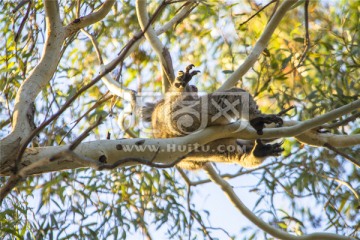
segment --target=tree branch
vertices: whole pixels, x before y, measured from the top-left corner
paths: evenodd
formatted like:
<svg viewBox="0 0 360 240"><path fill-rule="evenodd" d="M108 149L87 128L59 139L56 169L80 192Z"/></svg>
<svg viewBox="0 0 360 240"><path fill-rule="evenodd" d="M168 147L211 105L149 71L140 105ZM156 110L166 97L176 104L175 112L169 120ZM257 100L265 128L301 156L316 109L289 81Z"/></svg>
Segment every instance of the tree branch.
<svg viewBox="0 0 360 240"><path fill-rule="evenodd" d="M285 15L285 13L289 10L292 5L299 0L285 0L281 5L273 16L264 30L261 36L256 43L251 53L245 60L241 66L237 69L231 75L223 84L217 91L223 91L231 88L236 85L236 84L242 77L255 63L260 55L266 47L270 39L276 28L279 24L281 20Z"/></svg>
<svg viewBox="0 0 360 240"><path fill-rule="evenodd" d="M325 143L324 146L333 151L339 155L343 157L351 162L356 166L359 168L360 168L360 164L359 160L356 159L335 148L335 147L328 143Z"/></svg>
<svg viewBox="0 0 360 240"><path fill-rule="evenodd" d="M78 96L98 82L101 78L105 76L117 66L121 62L128 56L128 52L137 41L143 37L144 33L145 32L141 32L140 35L134 37L123 49L120 55L104 67L102 67L102 71L91 82L84 86L75 94L61 107L59 111L50 118L41 124L38 128L31 132L31 133L23 142L21 146L15 159L10 159L15 161L15 168L14 172L17 172L19 163L26 148L31 139L35 136L45 127L63 113L69 106ZM7 152L12 149L8 148L5 148ZM145 27L147 28L150 26L151 22ZM6 151L4 150L0 152L2 153ZM10 162L12 161L7 161Z"/></svg>
<svg viewBox="0 0 360 240"><path fill-rule="evenodd" d="M67 37L73 34L83 28L99 21L103 19L110 11L115 2L115 0L105 0L105 1L97 11L90 14L86 16L75 19L72 23L68 24L65 28L66 33L66 37Z"/></svg>
<svg viewBox="0 0 360 240"><path fill-rule="evenodd" d="M43 80L43 74L48 72L48 70L54 69L52 73L46 75L48 79L47 81L40 84L45 86L52 76L56 68L59 59L54 59L57 55L61 56L60 51L61 53L61 46L66 35L63 32L63 28L57 33L57 37L61 37L62 41L60 43L60 38L55 38L53 33L49 31L47 35L47 42L51 42L53 44L46 44L44 48L44 54L38 65L28 79L24 81L25 87L20 87L18 94L18 98L20 95L26 98L20 105L21 111L15 112L14 119L17 119L16 114L20 114L18 122L24 122L23 124L13 125L17 126L10 135L0 141L0 167L8 169L10 163L16 162L13 152L17 152L21 142L24 146L25 144L24 151L26 146L25 142L31 141L31 135L26 139L22 139L28 135L27 132L31 131L25 129L26 125L26 108L27 101L32 102L40 91L41 89L35 88L39 85L34 82ZM139 45L140 41L143 37L142 33L139 33L124 47L119 55L105 66L102 72L87 85L82 88L76 95L76 96L94 84L105 75L111 71L121 62ZM177 24L185 18L193 8L193 4L188 4L173 18L166 24L155 32L161 34L170 29L173 25ZM39 128L34 131L34 137L39 131L43 128ZM68 102L72 102L73 99L69 99ZM18 105L14 105L16 110ZM23 90L25 94L21 95ZM48 67L50 63L52 67ZM55 3L55 1L51 1L50 2Z"/></svg>
<svg viewBox="0 0 360 240"><path fill-rule="evenodd" d="M145 0L136 0L136 11L139 23L141 28L145 33L145 37L149 42L159 58L162 66L162 78L163 92L166 92L175 78L171 57L169 52L167 48L161 42L153 28L150 26L145 30L145 28L150 22L146 7L148 2ZM156 11L154 15L155 17L166 5L166 1L163 1L159 7Z"/></svg>
<svg viewBox="0 0 360 240"><path fill-rule="evenodd" d="M60 27L62 28L61 18L60 18L58 1L56 0L44 0L44 6L46 17L46 22L47 28L50 32L55 30L55 28Z"/></svg>
<svg viewBox="0 0 360 240"><path fill-rule="evenodd" d="M42 55L40 60L36 67L32 71L27 79L24 80L17 93L15 99L15 105L13 115L12 130L10 134L0 141L0 166L3 166L15 161L14 148L15 152L30 134L32 130L27 119L27 113L29 108L42 89L44 89L52 77L56 69L61 56L61 48L65 38L64 30L60 18L58 2L54 0L45 0L44 5L46 16L46 38Z"/></svg>
<svg viewBox="0 0 360 240"><path fill-rule="evenodd" d="M238 25L241 26L247 23L252 19L257 16L265 9L273 3L279 1L277 0L273 0L271 1L262 7L256 12L253 14L247 19L243 22Z"/></svg>
<svg viewBox="0 0 360 240"><path fill-rule="evenodd" d="M330 240L350 240L354 238L342 236L336 234L324 233L316 233L310 234L303 236L296 236L275 228L261 219L257 217L254 213L247 208L233 190L232 186L220 177L212 166L211 164L207 163L204 168L205 171L213 182L219 186L232 203L246 218L252 222L258 227L267 233L268 233L276 238L287 240L317 240L317 239L321 240L325 239Z"/></svg>
<svg viewBox="0 0 360 240"><path fill-rule="evenodd" d="M269 129L264 129L264 135L262 135L262 138L270 138L277 137L277 134L288 137L292 136L296 136L299 135L304 132L317 127L324 123L334 120L350 112L359 108L360 108L360 99L343 106L326 113L322 115L315 117L315 118L303 121L300 123L290 127L286 127L278 128L278 133L272 134L268 134Z"/></svg>
<svg viewBox="0 0 360 240"><path fill-rule="evenodd" d="M94 159L98 159L104 155L110 164L116 163L117 159L130 158L145 159L154 152L154 148L159 151L154 161L158 163L169 163L187 153L187 152L177 151L171 148L171 146L189 146L189 144L203 145L218 139L226 138L255 139L259 138L255 130L247 123L242 122L238 122L224 126L215 126L207 128L202 131L191 134L183 137L162 139L132 139L110 140L101 140L90 142L80 144L75 151L79 154ZM261 138L267 139L296 136L297 139L309 145L322 146L327 142L331 143L335 148L339 145L344 146L344 142L340 142L336 143L333 138L337 139L342 136L326 133L325 134L319 133L313 129L340 116L348 113L360 107L360 99L349 104L334 110L325 114L303 122L289 121L284 122L285 127L275 128L266 128ZM54 146L50 147L32 148L26 151L22 160L22 165L27 166L37 162L44 158L49 158L54 155L67 149L67 146ZM76 163L59 163L42 165L35 169L31 174L77 168L82 166ZM351 141L345 142L352 146L360 143L360 134L347 136L345 138L351 138ZM0 174L4 175L8 175L11 170L7 167L2 167ZM129 166L134 164L134 162L124 162L117 167ZM188 148L188 152L194 149Z"/></svg>
<svg viewBox="0 0 360 240"><path fill-rule="evenodd" d="M360 112L356 112L358 113L355 113L351 116L340 121L330 124L326 124L322 126L321 127L321 128L330 129L334 129L347 124L350 122L354 121L358 118L360 117Z"/></svg>

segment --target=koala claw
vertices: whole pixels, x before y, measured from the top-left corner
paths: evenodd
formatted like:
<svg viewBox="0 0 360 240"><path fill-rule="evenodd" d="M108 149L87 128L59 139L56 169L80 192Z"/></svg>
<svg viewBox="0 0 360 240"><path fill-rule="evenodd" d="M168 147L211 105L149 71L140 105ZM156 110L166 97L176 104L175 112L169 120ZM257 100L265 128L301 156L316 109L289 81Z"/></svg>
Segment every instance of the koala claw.
<svg viewBox="0 0 360 240"><path fill-rule="evenodd" d="M272 144L263 144L259 138L258 140L257 138L255 147L253 151L253 155L257 157L277 156L278 156L282 155L280 154L285 150L280 146L284 143L283 142Z"/></svg>
<svg viewBox="0 0 360 240"><path fill-rule="evenodd" d="M265 126L265 124L275 123L277 127L279 127L283 125L283 121L279 116L272 114L268 115L266 115L254 118L255 119L250 120L250 125L256 130L258 135L262 135L263 134L263 130Z"/></svg>
<svg viewBox="0 0 360 240"><path fill-rule="evenodd" d="M186 69L186 73L189 73L190 70L196 66L193 64L191 64L187 66Z"/></svg>
<svg viewBox="0 0 360 240"><path fill-rule="evenodd" d="M175 85L177 88L181 87L185 87L192 78L192 77L196 75L201 71L195 70L196 71L191 71L192 68L195 67L193 64L191 64L186 67L186 71L179 71L177 76L176 79L177 83L175 83Z"/></svg>

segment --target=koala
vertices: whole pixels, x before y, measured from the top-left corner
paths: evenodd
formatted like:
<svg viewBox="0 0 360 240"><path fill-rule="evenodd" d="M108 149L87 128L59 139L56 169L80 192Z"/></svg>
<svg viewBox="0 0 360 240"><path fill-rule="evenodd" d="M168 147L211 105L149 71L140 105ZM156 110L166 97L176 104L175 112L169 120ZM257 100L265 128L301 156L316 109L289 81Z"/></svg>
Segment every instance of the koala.
<svg viewBox="0 0 360 240"><path fill-rule="evenodd" d="M192 64L187 67L185 71L179 71L178 75L169 90L165 95L163 99L156 103L148 103L142 109L142 116L144 121L151 122L154 138L168 138L184 136L203 129L210 126L229 124L233 119L243 119L249 121L250 125L256 130L258 135L262 135L265 124L275 123L278 127L284 123L279 116L272 114L262 114L252 96L244 90L239 88L233 88L220 93L216 92L200 96L197 88L189 83L193 76L197 75L199 71L192 71L194 65ZM282 143L267 144L259 138L255 141L243 141L236 139L229 138L216 140L205 145L194 151L187 157L177 164L178 167L189 170L196 170L201 168L207 162L237 163L245 167L255 167L259 165L269 156L278 156L283 152Z"/></svg>

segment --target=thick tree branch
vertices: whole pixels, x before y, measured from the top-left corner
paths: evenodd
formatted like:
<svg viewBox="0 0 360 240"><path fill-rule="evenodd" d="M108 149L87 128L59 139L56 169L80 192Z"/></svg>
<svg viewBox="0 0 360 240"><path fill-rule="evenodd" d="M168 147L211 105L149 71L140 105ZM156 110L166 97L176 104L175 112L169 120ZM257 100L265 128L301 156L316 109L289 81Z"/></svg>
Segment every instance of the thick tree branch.
<svg viewBox="0 0 360 240"><path fill-rule="evenodd" d="M61 56L61 48L65 38L64 30L61 24L59 11L58 2L54 0L45 0L44 4L46 16L46 38L42 55L38 64L24 81L20 87L15 98L15 105L13 114L12 131L9 135L0 141L0 166L3 166L15 160L14 151L24 142L26 138L31 133L31 128L27 118L27 113L29 108L42 89L44 89L52 77L56 69Z"/></svg>
<svg viewBox="0 0 360 240"><path fill-rule="evenodd" d="M321 128L330 129L334 129L347 124L350 122L354 121L358 118L360 118L360 112L356 112L358 113L355 113L351 116L340 121L330 124L326 124L321 126Z"/></svg>
<svg viewBox="0 0 360 240"><path fill-rule="evenodd" d="M342 148L354 146L360 144L360 134L346 135L340 135L328 133L320 133L315 130L310 130L296 136L295 137L297 140L308 145L320 147L327 143L335 147Z"/></svg>
<svg viewBox="0 0 360 240"><path fill-rule="evenodd" d="M65 27L66 33L66 37L67 37L80 30L80 29L102 20L110 11L115 2L115 0L105 0L105 1L97 11L90 14L86 16L76 19Z"/></svg>
<svg viewBox="0 0 360 240"><path fill-rule="evenodd" d="M14 128L13 132L8 136L0 141L0 166L7 169L9 164L15 162L15 156L13 153L18 151L20 143L25 143L24 137L29 136L30 128L26 129L27 125L26 110L31 103L40 91L37 87L38 85L45 86L52 76L59 60L55 56L60 56L61 46L66 35L63 32L63 28L59 26L56 28L59 32L57 34L58 39L53 35L57 35L48 29L48 31L46 43L52 43L50 44L45 44L43 56L38 65L32 72L27 80L23 83L27 87L20 87L17 98L23 97L25 100L17 105L16 106L15 111L18 105L21 111L15 112L14 119L19 119L18 122L23 124L14 124L18 128ZM122 61L129 56L131 52L139 46L140 42L143 37L141 33L138 33L135 38L127 44L118 56L105 66L102 72L98 76L94 78L92 82L87 85L86 89L94 84L103 76L111 71ZM176 16L156 32L157 34L161 34L168 30L176 24L183 20L189 13L192 10L193 4L189 4L183 8ZM35 81L41 81L41 84L36 84ZM54 1L48 1L54 4L57 3ZM45 73L47 80L44 82ZM49 72L52 68L53 72ZM54 18L54 15L49 21ZM53 7L52 9L57 9Z"/></svg>
<svg viewBox="0 0 360 240"><path fill-rule="evenodd" d="M264 129L264 135L262 135L262 138L272 138L276 137L277 134L288 137L300 135L302 133L311 129L321 126L321 122L322 123L328 122L334 120L359 108L360 108L360 99L343 106L326 113L315 118L303 121L300 123L290 127L283 127L278 129L278 133L274 135L272 134L267 135L268 129Z"/></svg>
<svg viewBox="0 0 360 240"><path fill-rule="evenodd" d="M138 20L142 30L145 31L145 37L149 42L159 58L162 66L163 93L164 91L165 93L175 78L170 54L167 48L161 42L153 28L150 26L145 30L146 26L150 23L149 17L147 11L147 0L136 0L136 9ZM166 5L166 1L163 1L158 9L154 15L161 11Z"/></svg>
<svg viewBox="0 0 360 240"><path fill-rule="evenodd" d="M178 138L158 139L133 139L111 140L102 140L80 144L75 151L77 154L94 159L100 159L101 156L105 156L109 164L114 164L118 159L129 158L146 159L152 154L160 149L154 162L168 164L187 153L187 152L177 151L175 146L189 146L189 144L203 145L218 139L227 138L254 139L260 138L256 132L248 123L242 122L239 122L224 126L216 126L207 128L202 131L193 134ZM334 110L325 114L303 122L289 121L284 122L285 127L277 128L266 128L261 138L268 139L294 136L301 141L307 144L318 146L324 146L324 143L331 142L333 146L338 147L338 145L344 146L344 142L334 142L330 140L333 138L337 139L337 135L326 133L324 134L311 130L317 127L340 116L344 115L360 107L360 99L354 102ZM68 146L56 146L51 147L47 147L27 149L22 160L22 165L27 166L39 161L44 158L48 159L60 152L66 150ZM75 162L63 162L56 164L50 164L42 165L35 169L31 174L77 168L82 166ZM360 134L347 136L345 138L352 138L352 141L346 142L351 146L360 144ZM0 173L7 176L10 172L10 168L3 168ZM127 162L118 167L133 165L134 163ZM194 149L189 148L188 152Z"/></svg>
<svg viewBox="0 0 360 240"><path fill-rule="evenodd" d="M232 203L246 218L252 222L261 229L267 233L277 238L287 240L321 240L325 239L330 240L350 240L354 238L342 236L336 234L324 233L315 233L302 236L298 236L292 235L288 233L273 227L272 226L256 216L253 212L246 207L234 191L232 186L220 177L210 163L207 163L204 168L205 171L213 182L219 186Z"/></svg>
<svg viewBox="0 0 360 240"><path fill-rule="evenodd" d="M285 0L277 10L273 16L264 30L261 36L256 43L251 53L245 60L241 66L228 78L218 90L219 91L223 91L231 88L235 86L236 84L249 69L254 65L260 55L266 47L272 35L282 19L293 4L294 4L299 0Z"/></svg>
<svg viewBox="0 0 360 240"><path fill-rule="evenodd" d="M60 18L58 1L56 0L44 0L44 6L46 17L46 22L47 28L50 32L56 30L54 29L60 27L62 28L61 18Z"/></svg>
<svg viewBox="0 0 360 240"><path fill-rule="evenodd" d="M102 68L102 72L97 76L88 84L83 87L62 106L60 110L49 119L42 124L29 135L25 135L21 132L19 132L19 136L12 136L10 135L8 139L5 139L0 142L0 154L1 152L0 164L3 163L10 163L15 162L15 172L17 171L18 167L19 160L24 152L28 144L34 136L35 136L48 124L55 119L66 110L69 105L83 92L92 86L97 82L104 76L114 69L115 67L127 57L134 44L140 40L143 37L144 33L142 32L128 43L124 48L120 55L104 67ZM12 152L18 152L16 158L7 159L3 156L13 156ZM15 144L18 142L23 138L21 137L25 137L19 150L18 151L19 144ZM61 26L61 30L62 36L64 32ZM56 63L59 61L61 54L59 54L59 58ZM52 67L54 67L54 72L56 69L56 65ZM58 44L57 47L61 46L61 44ZM169 27L172 25L166 25Z"/></svg>

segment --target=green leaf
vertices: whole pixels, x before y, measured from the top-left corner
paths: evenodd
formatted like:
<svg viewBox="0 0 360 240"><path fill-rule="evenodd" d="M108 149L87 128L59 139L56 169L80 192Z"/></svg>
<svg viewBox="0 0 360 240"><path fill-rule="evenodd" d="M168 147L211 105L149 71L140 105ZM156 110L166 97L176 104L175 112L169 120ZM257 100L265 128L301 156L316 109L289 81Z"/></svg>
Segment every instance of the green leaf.
<svg viewBox="0 0 360 240"><path fill-rule="evenodd" d="M282 65L281 69L285 69L292 58L292 54L290 54L290 56L286 58L282 61Z"/></svg>

